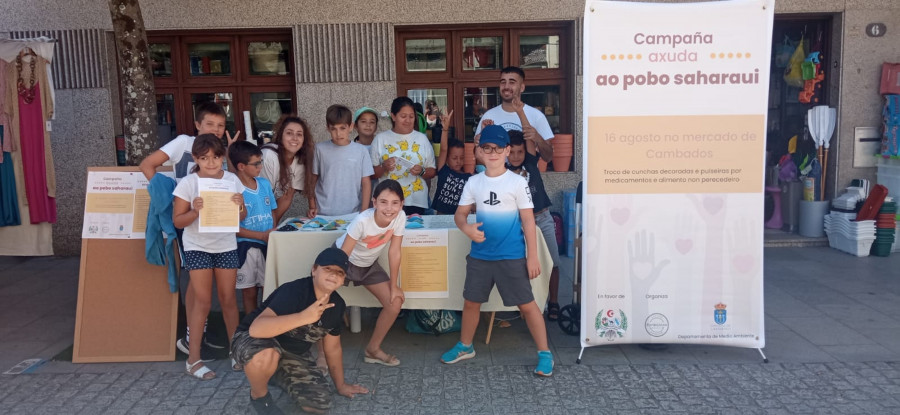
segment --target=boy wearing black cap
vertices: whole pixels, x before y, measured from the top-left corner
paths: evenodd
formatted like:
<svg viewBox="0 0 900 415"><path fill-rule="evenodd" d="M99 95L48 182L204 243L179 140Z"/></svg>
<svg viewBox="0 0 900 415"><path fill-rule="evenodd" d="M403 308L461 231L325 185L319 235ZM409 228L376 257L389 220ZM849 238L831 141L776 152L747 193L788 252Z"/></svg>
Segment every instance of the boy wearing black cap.
<svg viewBox="0 0 900 415"><path fill-rule="evenodd" d="M340 341L345 303L336 291L343 283L349 263L348 257L341 249L329 248L319 254L312 268L311 276L281 285L264 301L260 308L245 316L235 334L232 343L232 356L244 369L251 387L251 405L258 414L281 414L268 391L267 385L270 379L284 390L306 412L321 413L331 407L332 398L328 382L309 350L319 339L324 339L325 355L331 377L339 394L352 398L354 394L368 393L367 389L359 385L344 383L341 345Z"/></svg>
<svg viewBox="0 0 900 415"><path fill-rule="evenodd" d="M545 324L541 312L534 299L530 280L539 276L541 272L537 254L536 231L531 193L526 179L506 169L505 163L510 153L509 136L504 127L489 125L483 129L476 152L484 162L486 170L470 178L464 187L454 219L459 229L473 241L467 261L463 297L464 303L460 341L449 351L442 355L441 362L449 364L474 357L473 339L479 321L481 304L487 301L495 283L505 306L518 306L538 349L538 364L533 373L543 376L552 376L553 356L549 349ZM467 216L477 203L476 224L467 224Z"/></svg>

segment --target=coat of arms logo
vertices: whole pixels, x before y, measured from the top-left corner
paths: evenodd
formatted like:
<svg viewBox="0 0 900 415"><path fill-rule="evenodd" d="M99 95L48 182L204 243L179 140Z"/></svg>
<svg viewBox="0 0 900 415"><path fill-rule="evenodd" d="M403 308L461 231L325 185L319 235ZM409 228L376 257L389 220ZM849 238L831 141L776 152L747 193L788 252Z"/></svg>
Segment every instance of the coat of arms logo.
<svg viewBox="0 0 900 415"><path fill-rule="evenodd" d="M612 309L606 309L599 312L595 320L595 327L598 336L605 337L609 342L623 337L628 328L628 319L625 313L620 309L616 310Z"/></svg>
<svg viewBox="0 0 900 415"><path fill-rule="evenodd" d="M715 322L719 325L723 325L726 321L727 317L726 309L726 305L721 302L715 305L714 318Z"/></svg>

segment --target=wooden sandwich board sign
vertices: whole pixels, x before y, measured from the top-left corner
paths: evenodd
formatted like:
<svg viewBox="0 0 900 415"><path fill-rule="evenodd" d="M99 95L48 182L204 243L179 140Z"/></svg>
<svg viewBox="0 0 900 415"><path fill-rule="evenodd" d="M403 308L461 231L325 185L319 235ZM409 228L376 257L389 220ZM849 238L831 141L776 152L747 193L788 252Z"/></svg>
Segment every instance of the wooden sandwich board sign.
<svg viewBox="0 0 900 415"><path fill-rule="evenodd" d="M177 323L178 293L170 293L167 275L167 267L148 264L145 255L145 239L136 237L142 232L141 227L146 225L146 215L149 199L146 193L146 180L137 167L88 167L89 182L99 183L104 180L124 184L115 188L119 195L96 197L97 193L105 194L99 186L88 186L85 208L86 223L89 216L94 223L121 223L121 216L129 214L133 217L131 227L114 239L83 238L81 255L73 357L73 363L156 361L172 361L175 357L175 341ZM128 185L133 186L131 203L126 198ZM113 218L103 218L104 212L112 212Z"/></svg>

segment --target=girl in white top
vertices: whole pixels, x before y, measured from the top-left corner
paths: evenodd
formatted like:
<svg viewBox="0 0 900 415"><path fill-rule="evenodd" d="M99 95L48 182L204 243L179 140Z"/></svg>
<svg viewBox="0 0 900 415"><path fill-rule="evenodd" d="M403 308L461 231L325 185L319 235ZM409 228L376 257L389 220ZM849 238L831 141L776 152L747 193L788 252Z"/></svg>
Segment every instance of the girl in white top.
<svg viewBox="0 0 900 415"><path fill-rule="evenodd" d="M307 123L296 115L290 114L282 117L275 126L273 142L262 147L263 157L263 163L260 175L272 182L274 192L277 199L277 207L273 215L276 225L291 205L295 191L306 191L306 196L309 203L309 217L314 217L317 212L317 207L313 182L312 167L315 150L314 141Z"/></svg>
<svg viewBox="0 0 900 415"><path fill-rule="evenodd" d="M362 212L348 225L347 232L336 241L336 245L348 254L350 264L346 277L345 285L352 281L356 285L364 285L379 301L383 307L365 351L364 362L395 366L401 363L396 357L381 350L381 344L387 333L394 323L405 300L405 296L398 283L401 257L401 245L406 223L406 215L403 209L404 200L403 191L399 183L394 180L384 180L379 183L373 192L373 207ZM388 275L377 262L379 255L390 244L388 256L390 274Z"/></svg>
<svg viewBox="0 0 900 415"><path fill-rule="evenodd" d="M381 179L392 179L398 181L401 186L405 198L404 211L408 214L423 214L428 207L429 197L427 183L436 173L433 147L426 135L414 130L416 119L413 101L406 96L395 98L391 107L393 129L377 134L370 149L370 156L374 165L375 177Z"/></svg>
<svg viewBox="0 0 900 415"><path fill-rule="evenodd" d="M192 155L195 165L191 173L183 178L173 191L173 222L176 227L183 228L184 260L183 267L190 271L190 281L185 301L189 330L201 334L210 308L212 291L212 281L215 276L219 299L229 339L233 337L238 324L238 312L235 291L238 262L236 236L233 232L200 233L199 228L199 217L205 201L199 195L199 179L217 179L233 183L234 194L230 198L239 208L241 221L246 215L242 194L244 188L239 178L232 173L222 170L222 163L226 151L224 146L214 134L202 134L195 139L192 148ZM186 362L186 372L203 381L215 378L215 373L205 366L200 358L201 341L189 341L189 356Z"/></svg>

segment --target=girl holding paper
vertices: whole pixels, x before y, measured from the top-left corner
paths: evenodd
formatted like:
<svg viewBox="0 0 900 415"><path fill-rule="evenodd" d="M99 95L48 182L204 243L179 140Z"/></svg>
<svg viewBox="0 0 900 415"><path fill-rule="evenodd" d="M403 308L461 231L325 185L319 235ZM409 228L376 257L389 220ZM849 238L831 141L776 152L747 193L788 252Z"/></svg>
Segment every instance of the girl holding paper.
<svg viewBox="0 0 900 415"><path fill-rule="evenodd" d="M233 337L238 324L238 312L235 291L238 262L236 236L235 232L200 232L200 212L204 207L204 200L200 195L201 179L214 179L219 181L216 185L226 185L233 194L229 200L235 204L234 211L242 221L246 215L242 194L244 188L237 176L221 169L226 150L220 140L213 134L203 134L196 138L192 147L192 155L195 165L191 173L183 178L174 190L173 221L176 227L183 228L184 260L182 266L190 271L190 281L185 303L189 330L195 333L201 333L211 304L212 282L214 277L218 288L218 296L229 339ZM199 380L212 380L216 376L200 359L201 341L189 342L189 356L186 362L186 372Z"/></svg>
<svg viewBox="0 0 900 415"><path fill-rule="evenodd" d="M395 99L391 106L391 115L393 126L391 130L377 134L370 148L370 155L374 167L375 177L381 179L392 179L398 181L402 188L405 199L404 210L407 215L416 214L423 214L428 207L429 195L427 183L436 175L434 150L426 135L414 130L416 116L413 100L404 96Z"/></svg>

